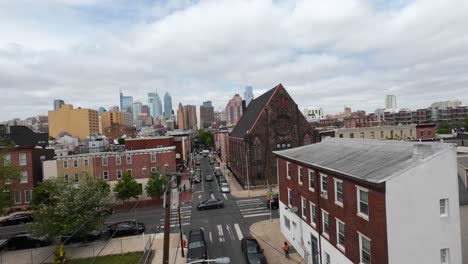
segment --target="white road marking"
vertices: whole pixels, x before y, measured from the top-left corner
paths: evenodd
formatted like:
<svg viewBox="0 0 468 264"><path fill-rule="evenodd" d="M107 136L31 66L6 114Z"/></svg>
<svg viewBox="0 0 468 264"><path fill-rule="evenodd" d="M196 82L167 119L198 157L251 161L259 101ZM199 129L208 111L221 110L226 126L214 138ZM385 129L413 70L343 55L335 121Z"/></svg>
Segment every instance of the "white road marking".
<svg viewBox="0 0 468 264"><path fill-rule="evenodd" d="M240 203L254 202L254 201L258 202L262 202L262 200L258 199L248 199L244 200L238 200L235 202L239 204Z"/></svg>
<svg viewBox="0 0 468 264"><path fill-rule="evenodd" d="M243 236L241 230L239 226L240 225L236 223L235 225L234 223L234 227L236 231L237 235L240 241L241 239L242 241Z"/></svg>
<svg viewBox="0 0 468 264"><path fill-rule="evenodd" d="M230 225L226 225L226 228L228 232L229 236L231 239L231 240L235 240L235 238L232 230Z"/></svg>
<svg viewBox="0 0 468 264"><path fill-rule="evenodd" d="M180 226L177 224L171 224L170 227L172 228ZM183 223L182 226L186 226L191 224L190 223ZM164 225L163 226L162 224L161 229L164 229Z"/></svg>
<svg viewBox="0 0 468 264"><path fill-rule="evenodd" d="M223 195L226 200L228 200L228 198L226 194L224 192Z"/></svg>
<svg viewBox="0 0 468 264"><path fill-rule="evenodd" d="M221 225L217 225L218 233L219 237L219 241L221 242L225 242L223 231L223 230Z"/></svg>
<svg viewBox="0 0 468 264"><path fill-rule="evenodd" d="M245 215L242 217L246 218L259 216L263 216L270 215L270 213L261 213L259 214Z"/></svg>
<svg viewBox="0 0 468 264"><path fill-rule="evenodd" d="M203 193L203 191L194 191L196 192L192 192L195 193Z"/></svg>
<svg viewBox="0 0 468 264"><path fill-rule="evenodd" d="M250 203L252 204L248 204L236 205L240 208L244 208L249 207L255 206L253 207L263 206L263 203Z"/></svg>
<svg viewBox="0 0 468 264"><path fill-rule="evenodd" d="M212 236L212 232L210 231L209 233L210 243L214 242L213 241Z"/></svg>
<svg viewBox="0 0 468 264"><path fill-rule="evenodd" d="M265 208L257 207L257 208L241 209L238 211L245 212L249 211L264 210L269 211L269 210Z"/></svg>

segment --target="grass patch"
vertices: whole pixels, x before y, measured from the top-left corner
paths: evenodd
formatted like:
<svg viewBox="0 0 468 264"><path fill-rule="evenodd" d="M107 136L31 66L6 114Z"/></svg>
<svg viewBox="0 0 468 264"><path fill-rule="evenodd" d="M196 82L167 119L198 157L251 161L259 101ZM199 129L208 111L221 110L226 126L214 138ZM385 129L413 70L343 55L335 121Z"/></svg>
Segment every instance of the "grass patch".
<svg viewBox="0 0 468 264"><path fill-rule="evenodd" d="M143 252L131 252L133 253L128 253L120 255L100 256L96 258L95 264L137 264L140 260L143 255ZM84 259L70 260L70 264L89 264L93 258L88 258Z"/></svg>

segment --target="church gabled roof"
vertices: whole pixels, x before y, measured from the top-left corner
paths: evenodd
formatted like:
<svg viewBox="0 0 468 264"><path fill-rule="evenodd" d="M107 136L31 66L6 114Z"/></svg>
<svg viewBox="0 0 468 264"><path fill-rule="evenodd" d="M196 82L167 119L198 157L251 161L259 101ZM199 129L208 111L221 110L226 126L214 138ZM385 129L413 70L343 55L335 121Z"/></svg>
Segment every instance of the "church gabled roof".
<svg viewBox="0 0 468 264"><path fill-rule="evenodd" d="M247 108L234 128L231 133L230 136L238 138L244 138L247 131L252 130L255 123L258 118L262 113L262 111L270 100L277 88L283 88L282 84L280 84L275 87L271 89L255 99L250 102Z"/></svg>

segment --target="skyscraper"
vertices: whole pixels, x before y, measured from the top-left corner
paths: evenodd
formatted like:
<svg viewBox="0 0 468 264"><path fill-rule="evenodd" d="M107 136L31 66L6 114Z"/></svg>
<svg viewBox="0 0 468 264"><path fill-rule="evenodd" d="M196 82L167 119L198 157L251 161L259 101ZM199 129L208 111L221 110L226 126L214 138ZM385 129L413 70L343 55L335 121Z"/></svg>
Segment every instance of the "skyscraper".
<svg viewBox="0 0 468 264"><path fill-rule="evenodd" d="M172 108L172 99L169 93L167 91L164 96L164 115L165 119L169 119L171 117L173 109Z"/></svg>
<svg viewBox="0 0 468 264"><path fill-rule="evenodd" d="M195 130L199 129L198 128L197 122L196 107L195 105L187 105L185 106L184 107L184 126L186 123L186 129Z"/></svg>
<svg viewBox="0 0 468 264"><path fill-rule="evenodd" d="M246 106L248 106L250 102L254 99L253 93L253 89L252 86L246 86L245 88L244 95L244 99L246 102Z"/></svg>
<svg viewBox="0 0 468 264"><path fill-rule="evenodd" d="M230 125L235 126L242 115L242 99L239 94L235 94L233 98L229 101L226 107L226 113L225 111L227 124Z"/></svg>
<svg viewBox="0 0 468 264"><path fill-rule="evenodd" d="M64 105L64 101L59 99L55 99L57 100L54 100L54 110L58 110L59 109Z"/></svg>
<svg viewBox="0 0 468 264"><path fill-rule="evenodd" d="M152 117L156 119L161 117L162 115L162 103L160 98L157 92L155 93L148 93L148 104L150 108L150 112Z"/></svg>
<svg viewBox="0 0 468 264"><path fill-rule="evenodd" d="M187 128L185 124L184 112L184 108L180 102L178 108L177 113L177 117L178 129L182 130L186 130Z"/></svg>
<svg viewBox="0 0 468 264"><path fill-rule="evenodd" d="M121 90L120 92L120 110L123 112L132 112L133 110L133 97L131 96L124 96Z"/></svg>
<svg viewBox="0 0 468 264"><path fill-rule="evenodd" d="M211 101L207 101L202 103L204 104L201 106L200 107L200 122L201 128L207 128L211 126L214 120L214 109Z"/></svg>
<svg viewBox="0 0 468 264"><path fill-rule="evenodd" d="M386 108L391 109L395 109L397 108L396 97L395 95L387 95L386 97L385 106Z"/></svg>
<svg viewBox="0 0 468 264"><path fill-rule="evenodd" d="M133 103L133 115L135 121L140 113L141 115L142 109L142 103L138 101L137 101Z"/></svg>

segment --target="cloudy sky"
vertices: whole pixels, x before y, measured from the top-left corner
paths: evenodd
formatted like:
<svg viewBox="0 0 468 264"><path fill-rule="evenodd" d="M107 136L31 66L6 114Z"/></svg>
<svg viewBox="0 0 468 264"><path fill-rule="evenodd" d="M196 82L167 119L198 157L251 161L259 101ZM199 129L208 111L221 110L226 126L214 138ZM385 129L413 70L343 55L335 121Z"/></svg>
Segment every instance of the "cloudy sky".
<svg viewBox="0 0 468 264"><path fill-rule="evenodd" d="M399 107L420 108L429 106L434 101L459 99L468 104L468 0L391 0L342 0L315 1L261 0L256 1L228 0L196 1L192 0L14 0L0 0L0 120L46 114L52 107L52 100L59 98L76 106L95 108L117 105L119 90L146 103L146 93L157 90L161 93L168 91L172 94L175 107L178 103L199 105L205 100L212 100L217 111L236 93L242 93L245 85L253 85L255 97L281 82L301 108L307 106L323 107L326 113L336 113L342 111L344 105L368 111L384 106L385 94L396 94Z"/></svg>

